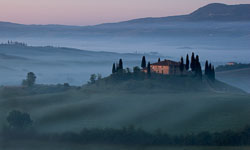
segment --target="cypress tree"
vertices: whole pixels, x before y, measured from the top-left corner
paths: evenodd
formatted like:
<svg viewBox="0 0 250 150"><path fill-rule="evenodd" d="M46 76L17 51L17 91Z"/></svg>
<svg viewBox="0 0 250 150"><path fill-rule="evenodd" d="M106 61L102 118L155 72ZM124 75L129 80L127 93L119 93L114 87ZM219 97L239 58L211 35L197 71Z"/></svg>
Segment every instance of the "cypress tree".
<svg viewBox="0 0 250 150"><path fill-rule="evenodd" d="M200 68L199 67L200 63L198 54L197 56L196 54L195 65L194 71L195 69L195 71L199 71Z"/></svg>
<svg viewBox="0 0 250 150"><path fill-rule="evenodd" d="M196 66L196 76L200 78L202 78L202 70L200 62L198 62Z"/></svg>
<svg viewBox="0 0 250 150"><path fill-rule="evenodd" d="M146 68L146 59L144 55L142 58L141 66L143 69Z"/></svg>
<svg viewBox="0 0 250 150"><path fill-rule="evenodd" d="M191 60L191 70L194 71L195 71L195 66L196 62L195 58L194 53L192 53Z"/></svg>
<svg viewBox="0 0 250 150"><path fill-rule="evenodd" d="M210 79L212 72L212 66L210 62L209 64L207 74Z"/></svg>
<svg viewBox="0 0 250 150"><path fill-rule="evenodd" d="M112 72L113 75L116 71L116 67L115 63L113 63Z"/></svg>
<svg viewBox="0 0 250 150"><path fill-rule="evenodd" d="M199 57L200 56L196 55L196 59L195 59L198 65L198 62L201 62L199 61Z"/></svg>
<svg viewBox="0 0 250 150"><path fill-rule="evenodd" d="M162 61L160 60L162 59L158 58L158 62Z"/></svg>
<svg viewBox="0 0 250 150"><path fill-rule="evenodd" d="M123 70L123 62L121 58L119 61L119 68L118 66L119 70Z"/></svg>
<svg viewBox="0 0 250 150"><path fill-rule="evenodd" d="M180 68L181 73L183 73L184 69L184 62L183 57L181 57Z"/></svg>
<svg viewBox="0 0 250 150"><path fill-rule="evenodd" d="M189 55L187 53L186 59L186 63L185 68L188 72L189 68Z"/></svg>
<svg viewBox="0 0 250 150"><path fill-rule="evenodd" d="M205 75L208 75L209 73L209 68L208 61L206 61L205 66Z"/></svg>

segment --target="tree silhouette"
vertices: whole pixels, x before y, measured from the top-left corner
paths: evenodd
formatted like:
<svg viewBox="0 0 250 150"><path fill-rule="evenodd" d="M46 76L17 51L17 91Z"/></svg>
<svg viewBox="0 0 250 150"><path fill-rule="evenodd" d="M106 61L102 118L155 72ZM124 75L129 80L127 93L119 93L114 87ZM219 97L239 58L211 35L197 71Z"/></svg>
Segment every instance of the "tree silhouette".
<svg viewBox="0 0 250 150"><path fill-rule="evenodd" d="M160 60L162 59L158 58L158 62L162 61Z"/></svg>
<svg viewBox="0 0 250 150"><path fill-rule="evenodd" d="M141 68L144 68L142 69L146 68L146 60L145 56L142 57Z"/></svg>
<svg viewBox="0 0 250 150"><path fill-rule="evenodd" d="M123 70L123 62L121 58L119 61L118 68L118 70Z"/></svg>
<svg viewBox="0 0 250 150"><path fill-rule="evenodd" d="M199 61L199 56L197 54L195 60L197 66L199 65L197 64L201 61Z"/></svg>
<svg viewBox="0 0 250 150"><path fill-rule="evenodd" d="M137 66L133 68L133 72L136 74L140 73L141 69L140 71L140 68Z"/></svg>
<svg viewBox="0 0 250 150"><path fill-rule="evenodd" d="M194 53L192 53L191 60L191 70L194 71L195 71L196 60L195 59Z"/></svg>
<svg viewBox="0 0 250 150"><path fill-rule="evenodd" d="M209 75L211 71L212 69L212 65L213 64L209 63L208 72Z"/></svg>
<svg viewBox="0 0 250 150"><path fill-rule="evenodd" d="M182 56L181 58L180 65L180 70L182 74L184 70L184 61Z"/></svg>
<svg viewBox="0 0 250 150"><path fill-rule="evenodd" d="M199 69L200 64L199 57L200 56L196 55L195 62L195 70L196 72L199 71L200 67Z"/></svg>
<svg viewBox="0 0 250 150"><path fill-rule="evenodd" d="M112 70L112 74L116 73L116 67L115 63L113 63Z"/></svg>
<svg viewBox="0 0 250 150"><path fill-rule="evenodd" d="M195 75L201 78L202 78L202 70L201 65L199 60L199 56L197 55L196 55L194 67Z"/></svg>
<svg viewBox="0 0 250 150"><path fill-rule="evenodd" d="M209 72L209 68L208 61L206 61L205 66L205 75L208 76Z"/></svg>
<svg viewBox="0 0 250 150"><path fill-rule="evenodd" d="M185 68L188 72L190 63L189 60L189 55L187 53L186 57L186 61Z"/></svg>
<svg viewBox="0 0 250 150"><path fill-rule="evenodd" d="M23 81L22 85L30 87L34 85L36 80L36 77L34 73L33 72L29 72L27 75L26 80L23 80Z"/></svg>
<svg viewBox="0 0 250 150"><path fill-rule="evenodd" d="M91 74L90 78L90 82L88 83L93 84L95 83L97 78L96 74Z"/></svg>
<svg viewBox="0 0 250 150"><path fill-rule="evenodd" d="M6 118L10 128L19 129L25 129L32 126L33 122L31 119L29 114L20 112L21 111L13 110L15 111L11 111L8 115L7 118Z"/></svg>

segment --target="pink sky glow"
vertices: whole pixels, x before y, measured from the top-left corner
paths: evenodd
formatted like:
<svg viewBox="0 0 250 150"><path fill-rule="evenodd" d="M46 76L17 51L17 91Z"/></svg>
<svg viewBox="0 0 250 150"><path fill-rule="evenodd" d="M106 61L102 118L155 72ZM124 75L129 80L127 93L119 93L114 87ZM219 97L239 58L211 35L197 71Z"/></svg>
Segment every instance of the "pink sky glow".
<svg viewBox="0 0 250 150"><path fill-rule="evenodd" d="M12 22L26 24L54 24L77 25L91 25L110 22L117 22L132 19L146 17L161 17L166 16L186 14L190 13L196 9L207 4L216 2L218 3L235 4L246 3L250 4L250 0L0 0L0 21Z"/></svg>

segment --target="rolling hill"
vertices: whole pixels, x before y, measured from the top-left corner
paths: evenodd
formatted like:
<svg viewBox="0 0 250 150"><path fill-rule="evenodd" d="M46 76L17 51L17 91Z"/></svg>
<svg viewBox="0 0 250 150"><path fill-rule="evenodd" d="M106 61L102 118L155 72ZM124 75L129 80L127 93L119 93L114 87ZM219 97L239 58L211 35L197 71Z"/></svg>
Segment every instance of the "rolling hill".
<svg viewBox="0 0 250 150"><path fill-rule="evenodd" d="M59 88L60 86L51 86L38 85L31 89L27 89L18 87L2 87L0 90L1 95L0 100L1 122L10 110L16 109L25 111L30 113L32 118L35 122L34 127L40 132L56 132L73 131L77 132L84 128L103 128L107 127L118 128L125 126L133 125L151 131L161 128L164 131L173 134L207 131L222 131L228 129L236 130L241 128L250 123L249 116L250 104L249 95L236 88L227 85L218 81L212 82L205 81L201 82L189 77L173 77L162 79L133 80L119 81L112 81L109 77L99 81L95 84L91 85L86 85L81 88L76 88L72 87L65 91L51 92L44 93L44 89L51 88Z"/></svg>
<svg viewBox="0 0 250 150"><path fill-rule="evenodd" d="M244 90L250 93L250 82L249 78L250 72L250 67L247 68L237 69L221 71L217 72L216 73L217 78L222 81L231 85L235 86Z"/></svg>
<svg viewBox="0 0 250 150"><path fill-rule="evenodd" d="M0 44L0 85L20 85L22 80L26 77L27 72L33 72L36 74L38 83L47 84L53 84L64 83L66 82L72 85L81 85L85 83L89 80L90 75L94 73L99 73L105 76L109 75L111 71L113 63L118 61L121 57L124 61L124 67L129 67L137 65L140 65L140 61L143 54L146 56L148 60L153 62L157 60L160 55L158 54L152 54L146 53L142 54L130 53L120 53L97 51L92 51L61 47L44 46L28 46L17 44Z"/></svg>

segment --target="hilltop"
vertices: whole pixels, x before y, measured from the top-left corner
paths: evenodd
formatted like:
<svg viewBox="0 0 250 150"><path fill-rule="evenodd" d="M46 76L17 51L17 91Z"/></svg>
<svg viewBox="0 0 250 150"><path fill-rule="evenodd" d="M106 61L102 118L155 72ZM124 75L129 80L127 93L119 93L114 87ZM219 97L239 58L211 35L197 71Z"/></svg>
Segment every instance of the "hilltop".
<svg viewBox="0 0 250 150"><path fill-rule="evenodd" d="M226 21L250 21L250 4L229 5L221 3L211 3L196 10L189 14L177 16L157 17L151 17L134 19L126 21L118 22L119 23L156 23L160 24L165 22L178 21L208 21L221 21L219 22ZM26 27L30 26L37 27L43 27L52 28L57 27L62 29L71 28L76 28L81 26L72 26L52 24L46 25L26 25L8 22L0 22L0 26L4 27L5 26L11 26L15 27L19 26ZM105 23L103 24L99 24L102 25L107 24ZM106 23L109 24L113 24L111 23ZM86 26L89 27L91 26Z"/></svg>
<svg viewBox="0 0 250 150"><path fill-rule="evenodd" d="M126 24L133 23L153 23L158 24L174 22L191 22L196 21L194 22L205 21L217 21L221 22L226 21L250 21L250 4L233 5L229 5L218 3L212 3L198 9L191 13L187 15L175 16L164 17L154 18L144 18L131 20L124 22L120 22L123 23L128 23Z"/></svg>

